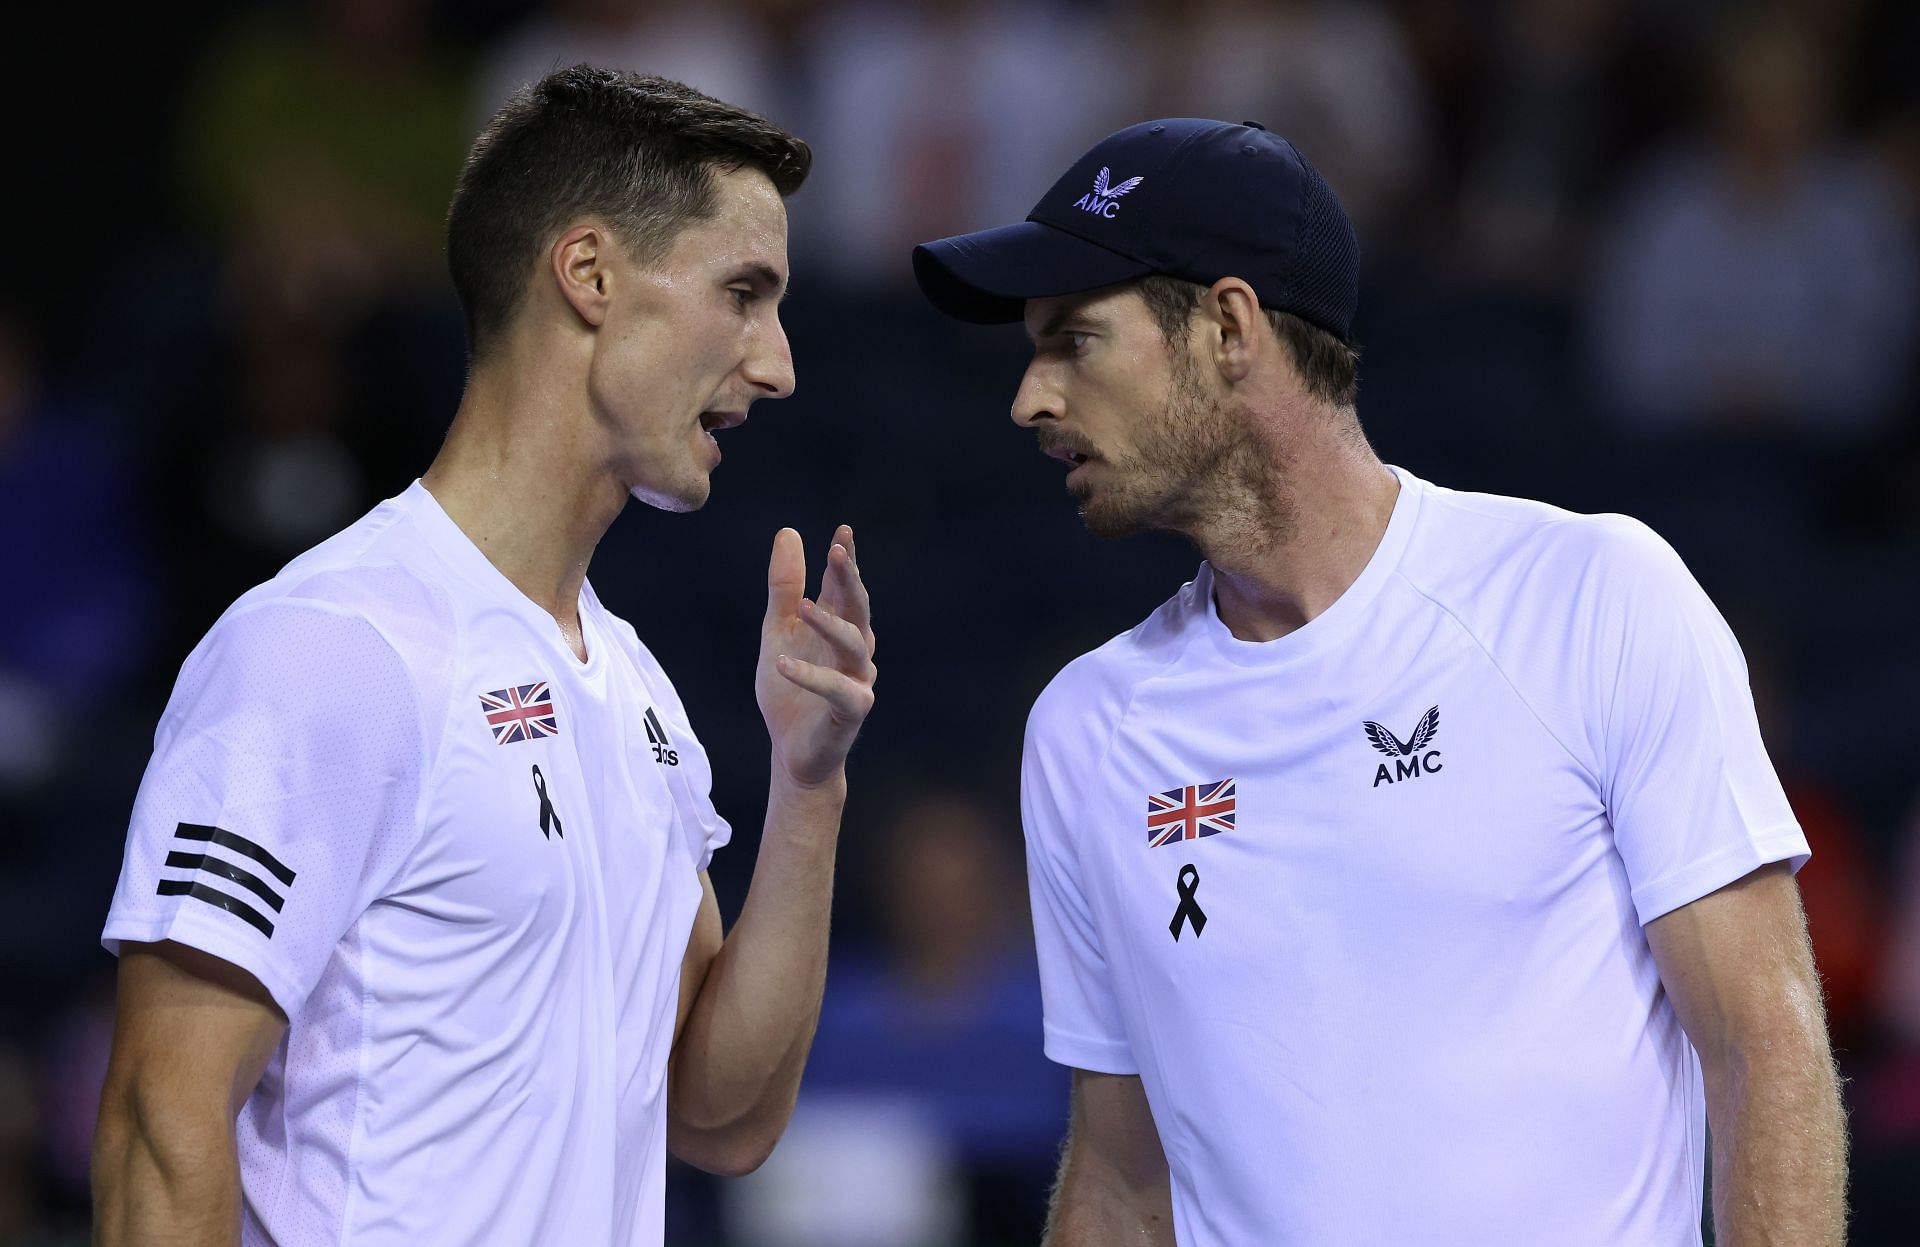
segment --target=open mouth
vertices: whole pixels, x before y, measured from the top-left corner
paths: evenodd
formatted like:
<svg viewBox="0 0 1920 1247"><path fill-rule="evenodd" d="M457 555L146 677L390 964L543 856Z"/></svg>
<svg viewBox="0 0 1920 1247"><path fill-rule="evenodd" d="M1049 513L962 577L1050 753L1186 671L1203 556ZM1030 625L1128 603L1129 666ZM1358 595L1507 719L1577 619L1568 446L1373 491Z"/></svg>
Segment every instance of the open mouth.
<svg viewBox="0 0 1920 1247"><path fill-rule="evenodd" d="M702 430L711 433L717 430L735 427L746 420L746 412L707 411L702 413L699 418Z"/></svg>

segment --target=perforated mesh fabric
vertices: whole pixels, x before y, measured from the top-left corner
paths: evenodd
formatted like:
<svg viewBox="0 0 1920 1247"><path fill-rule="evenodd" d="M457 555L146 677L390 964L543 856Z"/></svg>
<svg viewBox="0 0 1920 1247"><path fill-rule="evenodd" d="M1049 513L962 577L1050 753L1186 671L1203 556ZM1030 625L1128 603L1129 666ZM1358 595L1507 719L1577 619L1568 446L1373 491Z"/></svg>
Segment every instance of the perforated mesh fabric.
<svg viewBox="0 0 1920 1247"><path fill-rule="evenodd" d="M159 731L104 941L180 939L255 974L291 1019L284 1041L235 1124L244 1200L241 1243L554 1247L594 1244L659 1247L664 1223L665 1085L682 956L703 894L697 872L729 830L711 806L709 765L670 681L633 633L584 588L581 609L593 656L584 664L568 651L548 615L519 594L418 483L240 599L190 659ZM481 694L537 681L549 688L558 732L515 739L493 733ZM180 848L183 826L226 854L221 866ZM663 728L677 755L663 761L645 742ZM170 878L206 886L206 893L159 887ZM549 838L541 814L565 811Z"/></svg>
<svg viewBox="0 0 1920 1247"><path fill-rule="evenodd" d="M1347 340L1357 303L1358 244L1351 223L1328 185L1303 157L1302 210L1294 263L1288 274L1291 311Z"/></svg>
<svg viewBox="0 0 1920 1247"><path fill-rule="evenodd" d="M123 872L106 932L109 941L170 939L201 949L245 970L266 987L290 1022L286 1040L236 1124L235 1141L247 1200L244 1242L339 1242L362 1051L362 1002L356 927L368 905L400 870L417 841L423 723L408 668L375 624L331 602L281 597L254 602L225 615L183 668L135 806ZM183 851L179 827L204 823L230 839L206 841L205 852ZM194 895L165 891L174 878L193 883Z"/></svg>

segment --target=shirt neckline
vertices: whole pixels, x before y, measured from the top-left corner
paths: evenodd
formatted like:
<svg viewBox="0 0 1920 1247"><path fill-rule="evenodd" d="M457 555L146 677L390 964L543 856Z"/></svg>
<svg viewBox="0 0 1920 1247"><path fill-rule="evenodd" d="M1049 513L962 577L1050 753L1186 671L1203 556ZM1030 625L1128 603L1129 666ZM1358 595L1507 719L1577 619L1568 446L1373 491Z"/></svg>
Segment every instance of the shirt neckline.
<svg viewBox="0 0 1920 1247"><path fill-rule="evenodd" d="M1349 639L1358 629L1369 609L1398 567L1414 532L1426 483L1398 466L1387 465L1401 485L1385 530L1357 579L1323 612L1287 635L1263 642L1237 639L1220 618L1214 596L1213 567L1204 561L1193 583L1191 609L1196 613L1201 631L1217 654L1236 665L1270 667L1303 662Z"/></svg>
<svg viewBox="0 0 1920 1247"><path fill-rule="evenodd" d="M419 478L400 495L400 502L417 521L430 546L461 575L492 600L523 618L565 661L567 671L588 676L598 669L608 641L592 620L590 585L583 579L576 606L588 658L583 662L565 642L557 621L501 572L450 516Z"/></svg>

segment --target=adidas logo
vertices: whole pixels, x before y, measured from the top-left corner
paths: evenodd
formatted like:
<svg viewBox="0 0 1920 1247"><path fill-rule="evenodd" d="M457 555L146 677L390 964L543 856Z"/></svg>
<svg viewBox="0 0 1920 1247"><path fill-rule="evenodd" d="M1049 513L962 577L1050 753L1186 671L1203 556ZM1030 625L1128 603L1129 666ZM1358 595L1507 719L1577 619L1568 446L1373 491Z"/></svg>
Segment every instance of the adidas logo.
<svg viewBox="0 0 1920 1247"><path fill-rule="evenodd" d="M262 911L262 906L279 915L297 875L264 847L254 841L213 825L178 823L172 846L163 863L165 868L188 872L186 877L162 877L155 890L159 896L184 896L224 911L271 938L276 922Z"/></svg>
<svg viewBox="0 0 1920 1247"><path fill-rule="evenodd" d="M1436 704L1422 717L1407 741L1403 742L1381 724L1371 721L1364 722L1364 731L1372 746L1393 760L1391 771L1385 762L1378 766L1372 786L1376 788L1383 783L1391 784L1399 781L1436 773L1443 768L1440 751L1426 749L1436 735L1439 722L1439 711Z"/></svg>
<svg viewBox="0 0 1920 1247"><path fill-rule="evenodd" d="M1096 175L1092 192L1080 197L1073 206L1084 211L1112 219L1117 215L1118 205L1117 200L1138 188L1144 181L1144 176L1131 177L1116 185L1110 185L1111 172L1109 167L1103 166Z"/></svg>
<svg viewBox="0 0 1920 1247"><path fill-rule="evenodd" d="M644 715L645 730L652 748L655 761L666 766L678 766L680 762L678 751L671 748L667 734L654 709L649 706Z"/></svg>

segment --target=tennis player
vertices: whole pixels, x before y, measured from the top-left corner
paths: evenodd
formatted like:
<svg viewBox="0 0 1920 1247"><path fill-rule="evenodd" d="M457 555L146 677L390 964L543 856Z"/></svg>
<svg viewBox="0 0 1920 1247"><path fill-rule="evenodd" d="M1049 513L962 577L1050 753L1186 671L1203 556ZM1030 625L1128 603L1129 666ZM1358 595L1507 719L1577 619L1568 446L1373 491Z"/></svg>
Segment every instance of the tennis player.
<svg viewBox="0 0 1920 1247"><path fill-rule="evenodd" d="M913 255L920 286L937 307L968 322L1024 322L1035 347L1011 413L1067 469L1066 486L1096 534L1177 531L1205 556L1196 576L1140 625L1066 666L1033 707L1025 746L1023 804L1049 1055L1075 1069L1071 1124L1047 1236L1053 1247L1114 1243L1676 1247L1699 1243L1709 1124L1719 1244L1837 1245L1843 1233L1844 1133L1818 987L1792 873L1809 852L1764 750L1736 639L1672 550L1639 522L1438 487L1376 459L1355 416L1357 242L1335 195L1291 144L1255 125L1172 118L1120 130L1079 159L1022 223L926 244Z"/></svg>
<svg viewBox="0 0 1920 1247"><path fill-rule="evenodd" d="M234 603L183 664L136 805L104 942L121 955L117 1025L94 1155L100 1244L485 1245L660 1245L667 1153L719 1174L751 1171L772 1149L792 1110L823 987L831 875L850 744L872 701L872 637L850 529L835 534L817 599L808 599L800 536L784 529L773 542L756 690L771 738L772 780L757 871L738 924L725 936L705 869L730 830L711 805L709 764L674 687L630 626L607 611L584 576L597 541L631 497L672 512L701 507L721 454L711 433L742 423L755 400L790 394L794 368L776 309L787 278L785 200L809 170L807 145L751 114L668 81L575 66L515 96L476 141L451 205L447 251L471 335L470 380L443 448L423 478Z"/></svg>

